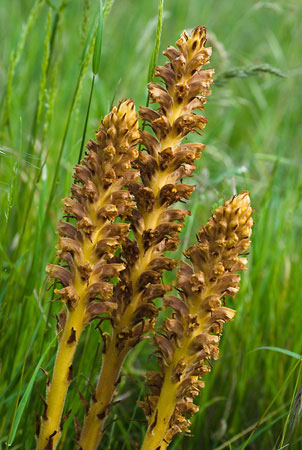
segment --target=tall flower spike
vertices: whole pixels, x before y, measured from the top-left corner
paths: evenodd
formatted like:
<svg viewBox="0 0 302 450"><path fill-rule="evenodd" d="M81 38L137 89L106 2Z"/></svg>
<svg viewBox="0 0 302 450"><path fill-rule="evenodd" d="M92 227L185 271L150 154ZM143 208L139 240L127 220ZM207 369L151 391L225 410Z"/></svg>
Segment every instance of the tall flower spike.
<svg viewBox="0 0 302 450"><path fill-rule="evenodd" d="M102 428L110 407L123 361L129 350L137 344L145 333L151 330L158 312L153 300L164 295L171 288L162 284L161 280L164 270L172 270L178 263L164 256L165 251L176 250L179 243L178 234L184 225L184 219L190 213L182 209L168 209L174 203L188 199L195 187L181 182L184 177L191 176L195 168L194 161L199 158L205 146L199 143L181 144L183 138L191 132L199 132L203 130L207 121L205 117L194 113L193 110L203 110L214 73L213 69L201 70L209 61L211 49L204 47L206 42L206 27L196 27L190 36L185 31L177 43L178 50L169 46L164 53L171 61L164 66L158 67L155 75L162 78L166 88L154 82L148 85L150 99L161 106L158 111L144 107L140 108L140 116L152 128L155 135L145 131L140 134L144 148L140 154L135 166L140 170L142 183L134 182L129 184L128 188L134 195L137 205L131 218L135 239L124 244L123 260L128 268L121 274L122 280L115 291L118 307L113 316L113 335L104 354L102 369L94 398L84 424L79 445L85 450L96 449L102 434Z"/></svg>
<svg viewBox="0 0 302 450"><path fill-rule="evenodd" d="M162 333L155 335L154 341L158 349L158 360L162 372L147 372L147 385L151 393L140 405L145 411L149 425L142 448L142 450L165 449L176 434L187 431L190 424L189 417L198 411L198 407L193 403L194 397L198 395L204 384L201 378L211 370L210 359L217 359L219 342L224 322L232 320L236 311L220 305L225 296L234 296L239 290L240 275L235 272L244 270L247 263L246 257L240 257L250 246L251 228L253 224L249 194L244 192L217 209L205 227L202 227L197 236L198 243L184 252L192 264L181 263L176 286L182 298L171 295L164 296L164 305L171 307L175 310L164 322Z"/></svg>
<svg viewBox="0 0 302 450"><path fill-rule="evenodd" d="M59 240L58 245L58 256L67 269L61 265L48 265L47 270L50 277L58 280L63 287L54 291L65 305L58 318L59 343L52 381L47 388L47 394L37 446L38 450L55 450L61 433L61 418L67 391L73 375L72 363L77 344L85 325L101 313L110 316L117 306L113 298L113 286L111 282L112 277L119 277L120 272L126 268L124 264L114 262L113 257L116 251L125 243L130 226L124 223L113 223L117 217L127 217L131 215L134 204L128 191L122 188L138 179L139 172L131 168L131 164L138 156L137 145L139 138L138 124L133 100L126 100L113 109L104 119L96 136L97 142L90 140L87 146L88 152L81 165L76 165L74 175L75 181L71 189L71 198L64 198L64 210L68 217L75 218L76 225L66 222L59 222L58 227Z"/></svg>

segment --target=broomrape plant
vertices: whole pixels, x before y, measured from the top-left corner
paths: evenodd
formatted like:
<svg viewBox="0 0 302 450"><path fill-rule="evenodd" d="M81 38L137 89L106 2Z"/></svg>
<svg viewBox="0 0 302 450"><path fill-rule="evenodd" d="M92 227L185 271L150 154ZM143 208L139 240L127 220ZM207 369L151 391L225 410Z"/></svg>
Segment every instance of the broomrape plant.
<svg viewBox="0 0 302 450"><path fill-rule="evenodd" d="M139 131L134 104L130 99L122 102L105 117L97 134L97 142L91 141L87 144L88 151L81 164L76 166L70 198L64 199L64 210L69 218L75 219L75 224L60 221L58 226L59 240L57 253L63 265L49 265L47 269L50 277L58 280L63 287L56 291L64 305L57 321L59 345L51 383L47 388L37 446L39 450L55 450L66 418L61 418L68 387L73 377L73 359L78 341L85 325L97 317L102 321L110 319L112 335L103 333L103 357L99 378L81 429L77 426L76 442L82 450L96 450L102 437L104 423L112 405L122 366L126 356L148 333L154 337L161 372L147 372L147 386L151 392L140 405L144 410L149 424L142 449L165 449L176 434L188 429L190 423L188 417L199 409L192 401L204 383L199 379L210 370L209 359L217 358L219 340L223 322L233 319L234 311L221 305L221 300L226 296L234 296L238 289L240 276L235 273L245 268L246 259L239 256L249 248L252 222L249 196L246 191L216 210L206 226L198 234L198 243L184 252L191 264L182 262L178 271L175 287L180 295L167 294L175 288L162 282L163 273L177 267L179 262L166 256L166 251L175 251L180 244L179 234L190 211L171 206L189 198L194 189L194 185L181 183L184 177L191 177L196 168L194 164L206 146L199 143L181 143L190 132L201 133L208 119L194 111L204 109L214 73L213 69L202 69L209 61L212 49L206 47L206 28L198 26L189 34L185 31L177 42L177 49L169 46L163 53L170 61L157 68L155 75L161 79L163 84L151 82L148 86L150 100L159 105L158 111L145 106L139 109L140 117L153 131ZM164 307L171 307L173 311L166 319L160 332L154 330L159 308L153 303L156 298L163 298Z"/></svg>
<svg viewBox="0 0 302 450"><path fill-rule="evenodd" d="M50 277L59 280L63 287L55 292L66 306L60 312L57 322L57 329L60 333L58 350L51 384L47 388L47 398L38 435L38 450L55 449L61 433L61 417L68 387L73 378L73 359L77 344L85 325L101 314L110 314L116 307L113 297L113 285L111 281L113 277L119 277L120 272L126 269L124 264L112 262L115 251L120 249L129 231L129 223L113 223L116 217L125 217L133 212L134 203L128 191L122 189L129 183L137 179L140 172L131 169L131 164L138 156L137 144L139 136L138 124L134 105L131 100L126 100L105 117L96 136L97 142L91 140L88 144L88 152L81 164L76 166L74 176L76 183L72 185L71 192L73 198L64 198L64 210L68 217L75 218L76 225L60 221L58 225L59 242L58 247L58 255L63 264L67 264L67 268L57 265L48 265L47 270Z"/></svg>
<svg viewBox="0 0 302 450"><path fill-rule="evenodd" d="M190 424L188 417L197 412L199 408L192 402L204 384L200 379L212 369L208 360L218 358L218 346L223 323L232 320L236 311L220 305L225 296L233 297L239 290L240 275L235 273L246 268L247 260L239 256L250 247L251 228L253 224L249 195L245 192L228 201L216 210L204 228L203 226L197 235L198 244L191 247L184 252L191 264L181 262L177 277L176 286L180 296L168 295L164 296L164 305L171 307L174 311L164 322L163 333L155 335L154 340L159 352L158 358L161 372L147 372L147 384L152 394L139 404L144 408L149 424L142 450L165 449L176 434L186 430Z"/></svg>

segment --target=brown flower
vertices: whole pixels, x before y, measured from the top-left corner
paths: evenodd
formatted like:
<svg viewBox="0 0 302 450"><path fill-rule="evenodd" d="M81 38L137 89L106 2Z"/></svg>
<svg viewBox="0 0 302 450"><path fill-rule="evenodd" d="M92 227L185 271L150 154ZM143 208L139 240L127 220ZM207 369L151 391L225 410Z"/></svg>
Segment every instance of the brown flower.
<svg viewBox="0 0 302 450"><path fill-rule="evenodd" d="M164 304L173 308L174 312L164 322L162 333L155 336L154 342L158 349L158 357L161 373L152 372L147 375L147 384L152 394L139 404L144 410L149 422L149 426L142 449L154 450L161 447L162 442L168 444L176 434L188 429L190 422L187 418L199 410L192 402L204 384L201 378L212 369L209 360L218 358L218 347L223 323L233 319L235 311L220 304L226 295L233 297L239 290L240 275L235 272L245 270L247 259L241 256L250 246L251 229L253 222L248 192L243 192L217 209L205 227L202 227L197 236L198 244L191 247L184 252L191 264L182 262L178 274L176 286L181 298L170 295L164 297Z"/></svg>
<svg viewBox="0 0 302 450"><path fill-rule="evenodd" d="M132 163L138 156L137 144L139 140L138 124L134 105L131 100L126 100L113 109L104 119L96 136L97 142L90 140L87 146L88 152L80 165L76 165L74 175L75 182L71 188L71 197L63 200L64 210L67 217L74 220L74 224L60 221L58 225L59 240L58 245L58 255L62 265L47 265L48 276L55 279L63 286L54 291L65 305L58 318L59 344L52 382L49 387L38 441L38 450L44 450L48 448L55 449L61 433L60 422L67 390L72 378L72 360L82 331L87 323L102 313L110 317L117 305L113 297L113 277L119 277L120 272L125 269L125 264L115 262L113 257L126 241L129 230L129 224L113 221L118 217L123 218L131 216L134 203L129 192L123 188L129 184L137 181L140 172L132 168Z"/></svg>

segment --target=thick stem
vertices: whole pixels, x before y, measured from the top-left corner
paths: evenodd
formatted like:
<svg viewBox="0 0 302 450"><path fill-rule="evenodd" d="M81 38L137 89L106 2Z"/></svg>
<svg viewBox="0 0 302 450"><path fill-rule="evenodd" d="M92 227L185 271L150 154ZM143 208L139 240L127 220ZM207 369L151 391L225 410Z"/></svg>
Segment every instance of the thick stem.
<svg viewBox="0 0 302 450"><path fill-rule="evenodd" d="M178 384L171 382L171 365L165 375L165 379L162 388L160 397L155 411L149 422L150 424L146 433L141 450L148 450L165 449L168 444L163 440L170 426L170 420L175 408L176 400L176 395Z"/></svg>
<svg viewBox="0 0 302 450"><path fill-rule="evenodd" d="M165 437L168 437L167 433L171 425L170 421L177 403L177 393L181 381L177 382L172 378L173 370L179 361L184 360L189 363L192 357L189 354L188 349L192 340L206 329L206 319L200 321L199 326L188 336L184 337L178 348L176 348L170 365L164 370L164 380L161 389L160 395L157 403L156 408L151 417L148 421L149 425L142 445L141 450L165 450L169 444L171 439L165 440ZM191 303L196 306L191 308L192 315L196 314L198 310L198 303L194 297ZM206 295L210 293L210 291L206 291Z"/></svg>
<svg viewBox="0 0 302 450"><path fill-rule="evenodd" d="M118 337L121 330L130 323L133 312L138 302L139 296L137 292L133 297L133 300L126 310L118 326L113 330L113 334L109 345L104 355L103 360L102 367L95 393L95 397L91 402L89 412L85 418L80 440L80 445L83 450L95 450L102 437L103 426L108 414L123 362L130 348L126 347L121 351L118 350ZM144 271L150 260L149 252L146 252L144 259L140 259L132 272L132 279L135 284L140 274Z"/></svg>
<svg viewBox="0 0 302 450"><path fill-rule="evenodd" d="M68 313L67 320L60 338L51 385L47 389L47 399L46 397L47 406L42 417L41 428L37 444L37 450L44 450L47 448L55 449L61 436L61 428L60 424L67 392L73 377L72 365L75 352L82 332L85 326L85 311L87 304L86 295L86 291L89 285L86 281L83 281L77 272L74 282L74 287L78 295L78 302L74 310L71 309ZM91 249L96 242L97 234L96 232L91 241L85 240L83 246L83 252L88 255L91 263L95 262L91 253Z"/></svg>
<svg viewBox="0 0 302 450"><path fill-rule="evenodd" d="M166 450L166 448L167 448L169 444L165 441L164 441L161 443L160 450Z"/></svg>
<svg viewBox="0 0 302 450"><path fill-rule="evenodd" d="M80 439L80 447L84 450L93 450L97 448L99 442L102 437L102 432L105 420L106 420L114 394L122 365L127 352L119 352L116 346L116 341L113 337L104 356L102 369L97 386L94 399L92 400L88 414L85 419L83 428Z"/></svg>
<svg viewBox="0 0 302 450"><path fill-rule="evenodd" d="M76 310L69 313L68 318L61 336L58 348L53 375L52 382L48 389L47 402L47 406L42 417L42 421L40 433L37 445L37 450L44 450L51 441L52 445L51 448L55 449L61 434L60 423L65 400L69 385L72 379L72 363L78 341L84 326L83 318L85 306L81 303Z"/></svg>

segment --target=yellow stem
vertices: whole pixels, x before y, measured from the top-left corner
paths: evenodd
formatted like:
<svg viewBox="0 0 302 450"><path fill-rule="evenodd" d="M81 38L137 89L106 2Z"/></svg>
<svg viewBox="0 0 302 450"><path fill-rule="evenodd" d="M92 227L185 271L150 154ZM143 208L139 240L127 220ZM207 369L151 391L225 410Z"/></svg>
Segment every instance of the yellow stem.
<svg viewBox="0 0 302 450"><path fill-rule="evenodd" d="M95 394L95 399L98 401L92 400L89 412L85 419L83 428L80 439L80 445L83 450L93 450L97 448L99 442L102 437L102 432L105 420L106 420L114 394L120 371L127 351L119 352L116 346L116 340L113 338L104 356L102 369Z"/></svg>
<svg viewBox="0 0 302 450"><path fill-rule="evenodd" d="M140 297L139 293L135 292L133 296L133 300L127 308L118 325L114 330L110 343L103 357L102 367L95 394L96 401L92 400L88 414L85 418L80 440L80 445L83 450L95 450L102 437L103 426L109 411L116 387L120 371L125 357L129 350L127 346L120 352L117 347L118 337L123 328L130 324L133 313L138 304ZM144 257L140 258L133 269L131 278L134 286L140 275L146 268L150 261L152 254L148 250Z"/></svg>
<svg viewBox="0 0 302 450"><path fill-rule="evenodd" d="M172 381L172 373L178 362L183 359L186 359L188 364L193 356L189 356L188 348L193 339L201 333L207 326L207 317L205 317L190 335L184 337L179 347L175 349L171 363L164 371L164 379L160 394L155 411L154 412L149 420L149 424L141 450L165 450L169 443L164 439L170 427L170 421L177 403L177 392L181 381L178 382ZM192 303L196 307L192 307L190 311L193 315L197 313L199 306L197 300L193 296Z"/></svg>
<svg viewBox="0 0 302 450"><path fill-rule="evenodd" d="M61 434L60 423L63 409L67 392L72 376L72 363L78 340L83 329L84 306L82 302L76 310L69 313L63 332L60 337L56 360L54 369L52 382L49 388L47 399L47 405L46 415L42 420L41 428L37 446L37 450L44 450L49 442L49 438L53 435L52 440L52 448L55 449Z"/></svg>
<svg viewBox="0 0 302 450"><path fill-rule="evenodd" d="M161 392L160 398L159 398L156 410L152 417L142 445L141 450L151 450L162 449L162 445L165 444L164 438L169 428L169 423L176 404L176 396L178 383L171 383L171 374L172 366L169 366L165 374L165 377Z"/></svg>
<svg viewBox="0 0 302 450"><path fill-rule="evenodd" d="M169 444L165 441L164 441L161 443L160 450L166 450L166 448L167 448Z"/></svg>
<svg viewBox="0 0 302 450"><path fill-rule="evenodd" d="M60 424L66 396L72 377L72 364L78 341L85 326L85 311L87 304L86 298L86 293L90 280L87 282L82 280L77 272L74 282L74 287L78 295L78 301L75 309L68 312L67 320L60 338L51 385L47 389L47 409L42 418L41 428L37 444L37 450L44 450L51 441L53 450L55 450L61 435ZM87 260L93 265L96 261L96 257L92 251L96 243L101 230L106 223L106 221L102 226L98 227L91 240L85 238L83 244L83 252Z"/></svg>

